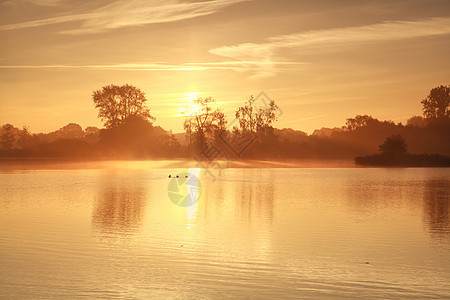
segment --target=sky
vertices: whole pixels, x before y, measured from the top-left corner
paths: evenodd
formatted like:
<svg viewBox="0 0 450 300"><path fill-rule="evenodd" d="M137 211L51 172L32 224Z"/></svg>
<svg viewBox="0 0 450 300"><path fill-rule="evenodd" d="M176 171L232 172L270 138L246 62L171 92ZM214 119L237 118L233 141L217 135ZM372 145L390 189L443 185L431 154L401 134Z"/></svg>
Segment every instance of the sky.
<svg viewBox="0 0 450 300"><path fill-rule="evenodd" d="M314 1L292 0L113 0L0 0L0 124L10 123L17 127L28 126L32 133L54 131L69 123L78 123L84 128L88 126L102 127L92 100L92 92L110 84L129 84L140 88L145 94L156 124L174 132L183 132L183 111L196 96L213 97L232 123L236 108L243 105L248 97L263 92L280 106L279 119L274 126L280 128L292 128L310 133L323 127L341 127L346 119L361 114L368 114L379 119L405 123L410 116L422 114L420 102L433 87L450 84L450 0L319 0Z"/></svg>

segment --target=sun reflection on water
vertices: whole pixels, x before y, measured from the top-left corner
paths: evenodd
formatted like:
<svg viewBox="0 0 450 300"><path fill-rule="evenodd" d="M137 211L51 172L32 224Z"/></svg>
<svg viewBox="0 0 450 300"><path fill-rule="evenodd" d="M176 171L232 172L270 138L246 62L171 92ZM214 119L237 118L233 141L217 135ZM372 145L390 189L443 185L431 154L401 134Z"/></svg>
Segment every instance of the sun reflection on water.
<svg viewBox="0 0 450 300"><path fill-rule="evenodd" d="M189 189L188 193L191 198L192 205L187 207L186 208L186 227L189 229L193 229L195 226L197 217L198 203L199 198L201 195L201 187L199 184L199 178L200 168L190 168L188 172L189 174Z"/></svg>

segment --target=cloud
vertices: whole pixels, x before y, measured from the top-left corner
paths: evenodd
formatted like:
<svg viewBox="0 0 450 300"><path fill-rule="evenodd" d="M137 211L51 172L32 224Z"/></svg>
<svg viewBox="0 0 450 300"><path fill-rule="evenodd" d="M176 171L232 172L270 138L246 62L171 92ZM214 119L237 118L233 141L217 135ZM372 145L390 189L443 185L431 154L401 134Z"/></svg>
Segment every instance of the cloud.
<svg viewBox="0 0 450 300"><path fill-rule="evenodd" d="M64 0L5 0L7 1L3 1L0 5L8 7L12 6L16 6L22 4L28 5L29 4L40 6L51 7L58 6L64 3Z"/></svg>
<svg viewBox="0 0 450 300"><path fill-rule="evenodd" d="M135 26L159 23L172 22L189 19L212 14L228 6L235 4L253 0L215 0L204 2L183 2L179 0L119 0L95 10L87 13L61 16L13 24L1 25L0 30L11 30L38 27L53 24L57 24L77 21L81 21L81 26L76 29L65 31L62 33L79 34L100 32L123 27ZM54 0L28 0L37 3L57 3L60 1Z"/></svg>
<svg viewBox="0 0 450 300"><path fill-rule="evenodd" d="M382 42L415 38L439 35L450 34L450 18L430 18L430 19L411 21L401 21L387 22L364 26L326 29L322 30L315 30L292 34L270 37L266 43L246 43L230 46L225 46L211 49L208 51L212 54L237 60L250 60L260 63L260 73L264 76L271 76L276 72L275 63L271 64L277 56L281 56L280 51L295 50L296 54L316 53L334 51L341 49L351 48L366 43Z"/></svg>
<svg viewBox="0 0 450 300"><path fill-rule="evenodd" d="M5 25L0 25L0 31L12 30L30 28L43 26L48 25L63 23L67 22L76 21L82 20L87 18L85 14L81 14L77 15L63 16L39 20L31 21L20 23Z"/></svg>
<svg viewBox="0 0 450 300"><path fill-rule="evenodd" d="M62 4L63 4L64 0L24 0L27 2L31 3L35 5L42 6L58 6Z"/></svg>
<svg viewBox="0 0 450 300"><path fill-rule="evenodd" d="M208 70L231 70L239 72L258 70L261 66L261 62L245 61L223 61L221 62L207 62L191 63L177 64L179 65L160 63L135 63L119 64L97 65L65 65L61 64L45 65L0 65L0 69L81 69L104 70L140 71L185 71ZM271 66L274 64L281 67L284 65L302 65L305 63L293 62L281 62L277 63L271 62Z"/></svg>
<svg viewBox="0 0 450 300"><path fill-rule="evenodd" d="M38 65L0 65L0 69L81 69L104 70L119 70L142 71L172 71L195 70L200 70L204 67L193 65L175 65L159 63L146 63L142 64L134 63L130 63L128 64L120 64L98 65L68 65L60 64Z"/></svg>

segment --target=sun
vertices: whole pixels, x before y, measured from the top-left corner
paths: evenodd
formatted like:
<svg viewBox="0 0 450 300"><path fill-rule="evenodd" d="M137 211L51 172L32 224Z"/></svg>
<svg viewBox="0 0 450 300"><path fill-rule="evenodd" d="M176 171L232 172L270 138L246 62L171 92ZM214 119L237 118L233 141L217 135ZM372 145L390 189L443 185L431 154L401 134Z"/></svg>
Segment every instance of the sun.
<svg viewBox="0 0 450 300"><path fill-rule="evenodd" d="M195 103L195 100L199 97L199 93L197 92L190 92L185 94L185 97L182 98L183 102L182 106L179 110L179 114L185 116L192 116L198 113L200 109L199 105Z"/></svg>

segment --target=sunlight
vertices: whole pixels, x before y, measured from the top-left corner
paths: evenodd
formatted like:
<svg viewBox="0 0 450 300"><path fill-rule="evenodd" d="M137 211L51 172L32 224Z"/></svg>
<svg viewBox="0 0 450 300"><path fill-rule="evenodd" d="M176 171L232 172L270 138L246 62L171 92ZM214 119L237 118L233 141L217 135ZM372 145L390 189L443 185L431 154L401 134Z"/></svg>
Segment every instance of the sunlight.
<svg viewBox="0 0 450 300"><path fill-rule="evenodd" d="M199 105L195 103L195 100L199 97L199 93L197 92L190 92L185 95L186 96L180 99L183 100L182 106L179 108L177 117L178 116L190 116L194 115L198 113L200 109Z"/></svg>
<svg viewBox="0 0 450 300"><path fill-rule="evenodd" d="M186 207L187 217L187 228L192 229L195 225L197 217L198 201L201 194L201 186L199 183L199 178L200 168L189 168L189 181L188 185L190 190L186 191L189 193L188 199L190 196L190 200L194 204Z"/></svg>

